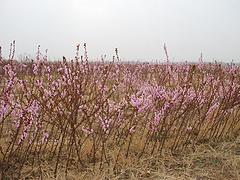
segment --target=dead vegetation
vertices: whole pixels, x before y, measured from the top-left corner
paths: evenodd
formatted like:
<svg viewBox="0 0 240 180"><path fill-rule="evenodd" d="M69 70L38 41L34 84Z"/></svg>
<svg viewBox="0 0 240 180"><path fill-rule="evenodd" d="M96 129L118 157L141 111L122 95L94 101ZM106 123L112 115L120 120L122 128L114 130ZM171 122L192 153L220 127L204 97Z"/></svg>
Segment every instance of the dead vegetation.
<svg viewBox="0 0 240 180"><path fill-rule="evenodd" d="M173 154L166 152L160 156L155 156L143 155L140 159L134 155L134 151L132 151L127 159L125 157L119 158L119 163L118 168L114 170L114 165L112 161L110 166L99 163L97 163L94 167L90 162L85 168L77 169L77 165L72 161L73 164L70 166L66 175L64 163L59 166L59 170L56 179L67 179L71 180L80 179L90 179L95 180L99 179L110 180L114 179L118 180L123 179L169 179L209 179L213 180L228 179L240 179L240 136L233 139L227 139L222 142L210 142L203 144L196 145L194 152L190 149L177 154ZM41 166L31 166L31 162L25 162L21 174L21 179L54 179L54 166L55 162L48 161L46 157L41 157ZM1 179L18 179L18 172L14 171L18 168L18 162L22 160L16 158L11 165L1 164L1 171L5 172ZM113 157L116 152L111 151ZM65 159L61 159L61 163L67 160Z"/></svg>

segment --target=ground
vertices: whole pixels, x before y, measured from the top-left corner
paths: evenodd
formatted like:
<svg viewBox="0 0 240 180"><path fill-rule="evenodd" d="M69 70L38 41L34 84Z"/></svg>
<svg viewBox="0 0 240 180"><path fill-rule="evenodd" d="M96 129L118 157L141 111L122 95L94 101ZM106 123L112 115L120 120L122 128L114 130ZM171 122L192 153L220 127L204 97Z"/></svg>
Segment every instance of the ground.
<svg viewBox="0 0 240 180"><path fill-rule="evenodd" d="M156 156L145 156L139 159L135 157L132 153L127 160L126 158L121 167L114 171L112 166L103 168L101 171L98 167L99 164L96 164L95 168L91 165L81 171L73 168L69 170L66 176L64 167L59 169L56 179L67 179L71 180L80 179L89 179L93 180L102 179L150 179L164 179L168 180L173 179L209 179L213 180L230 179L240 179L240 135L234 139L229 139L219 142L213 142L197 145L196 146L194 151L185 152L181 152L178 154L166 154L158 157ZM22 179L54 179L53 173L54 171L54 161L52 165L47 161L42 163L41 168L42 174L39 176L39 169L26 166L22 172ZM6 173L2 179L10 179L14 178L16 172L13 170Z"/></svg>

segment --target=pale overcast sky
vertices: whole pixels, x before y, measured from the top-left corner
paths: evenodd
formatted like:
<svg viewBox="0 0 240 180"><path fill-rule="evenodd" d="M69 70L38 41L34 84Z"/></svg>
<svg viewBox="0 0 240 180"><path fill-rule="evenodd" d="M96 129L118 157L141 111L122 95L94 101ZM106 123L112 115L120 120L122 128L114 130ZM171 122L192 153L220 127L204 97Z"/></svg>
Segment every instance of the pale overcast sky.
<svg viewBox="0 0 240 180"><path fill-rule="evenodd" d="M12 40L16 40L17 54L34 54L37 49L37 45L40 44L42 49L49 49L49 55L52 59L64 56L71 58L75 56L75 45L79 44L87 43L90 58L97 58L104 54L111 58L114 53L114 47L119 48L120 56L124 59L134 60L139 59L151 61L156 59L160 60L164 59L163 43L166 42L170 58L175 61L185 60L192 61L196 61L202 51L205 60L209 60L216 59L220 61L230 62L233 58L235 62L240 62L240 0L0 0L0 44L3 48L3 54L7 56L9 49L9 45Z"/></svg>

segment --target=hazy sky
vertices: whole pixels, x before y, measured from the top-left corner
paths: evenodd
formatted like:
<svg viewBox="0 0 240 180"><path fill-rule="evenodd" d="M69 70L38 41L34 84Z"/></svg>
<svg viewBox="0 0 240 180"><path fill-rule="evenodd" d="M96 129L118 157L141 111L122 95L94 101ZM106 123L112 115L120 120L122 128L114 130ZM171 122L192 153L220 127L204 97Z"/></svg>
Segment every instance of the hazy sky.
<svg viewBox="0 0 240 180"><path fill-rule="evenodd" d="M79 42L82 46L86 41L90 58L100 58L104 53L110 58L113 56L115 47L119 48L119 54L124 59L134 60L138 59L149 60L160 60L164 59L163 43L166 42L170 58L175 61L185 60L192 61L196 61L202 51L205 60L217 59L220 61L230 62L233 58L235 62L240 62L240 0L0 0L0 44L3 48L3 54L7 57L9 49L9 45L12 40L16 40L16 51L17 55L26 53L33 54L37 51L37 45L40 44L42 50L49 49L49 56L52 58L58 58L64 56L71 58L75 56L75 47Z"/></svg>

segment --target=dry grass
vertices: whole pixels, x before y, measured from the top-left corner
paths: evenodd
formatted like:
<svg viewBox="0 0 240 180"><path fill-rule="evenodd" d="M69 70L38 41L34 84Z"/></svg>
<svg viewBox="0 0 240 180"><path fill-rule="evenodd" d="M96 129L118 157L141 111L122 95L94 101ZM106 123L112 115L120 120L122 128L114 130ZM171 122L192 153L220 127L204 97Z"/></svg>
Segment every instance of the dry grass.
<svg viewBox="0 0 240 180"><path fill-rule="evenodd" d="M77 165L73 163L66 176L64 166L60 166L56 180L57 179L74 179L89 179L93 180L102 179L170 179L217 179L215 180L224 179L240 179L240 136L239 136L233 140L227 139L224 141L216 143L213 142L204 144L196 145L195 151L187 150L178 154L172 154L164 152L162 156L153 156L145 155L139 159L134 155L134 151L132 151L128 158L123 157L119 157L119 163L117 169L112 168L114 166L110 161L110 165L97 163L94 168L93 164L88 164L88 167L76 169ZM21 179L54 179L54 161L49 161L46 159L41 162L41 166L32 166L26 162L21 174ZM2 179L12 179L17 178L14 169L17 169L17 160L14 165L11 165ZM111 150L112 157L116 157L116 152ZM0 169L4 170L4 165L1 163ZM98 167L102 166L102 168Z"/></svg>

